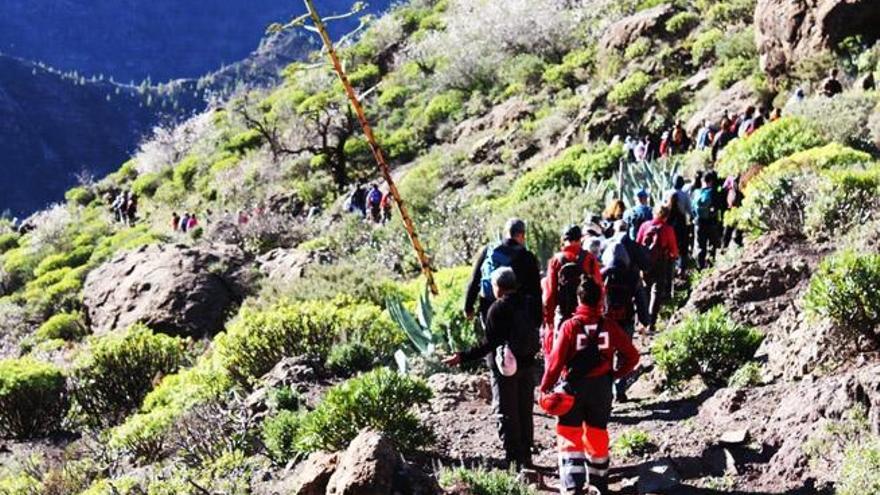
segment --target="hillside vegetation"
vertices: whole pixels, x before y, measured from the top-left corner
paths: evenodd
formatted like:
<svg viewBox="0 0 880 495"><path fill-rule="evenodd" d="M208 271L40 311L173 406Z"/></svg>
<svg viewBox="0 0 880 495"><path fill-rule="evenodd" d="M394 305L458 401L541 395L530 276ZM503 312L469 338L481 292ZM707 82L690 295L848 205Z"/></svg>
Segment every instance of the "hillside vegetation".
<svg viewBox="0 0 880 495"><path fill-rule="evenodd" d="M0 434L10 454L0 454L0 494L183 494L296 493L293 465L314 466L329 453L354 454L364 428L375 430L408 461L397 468L410 493L538 493L513 474L493 469L500 456L478 368L450 375L437 358L475 345L481 332L461 314L471 261L513 215L528 222L528 246L544 265L557 249L562 226L590 222L620 193L627 206L642 187L659 203L677 173L689 177L706 168L742 178L744 199L725 219L746 234L746 247L731 249L678 288L655 337L640 341L643 369L632 392L639 400L615 410L613 467L623 466L612 484L622 493L635 493L629 477L646 484L657 462L681 474L663 493L874 492L878 489L878 384L880 188L878 92L856 88L852 80L876 71L880 53L869 33L851 32L844 42L805 57L779 77L761 69L754 0L608 0L411 0L393 8L340 50L435 268L440 293L428 302L419 267L396 211L388 222L374 223L348 211L354 186L381 180L369 148L336 76L319 53L285 68L279 85L244 91L181 124L160 130L114 173L68 191L65 201L33 216L24 234L0 222ZM626 138L657 137L679 120L694 139L704 119L714 123L749 106L781 109L782 117L728 144L713 163L711 150L695 148L636 164ZM847 90L831 99L820 95L820 81L831 67L840 67ZM134 220L114 219L112 200L124 190L138 196ZM538 459L555 466L549 419L541 421ZM186 213L199 218L186 233L171 222ZM745 429L747 439L729 444L721 434ZM409 325L397 325L403 310L421 316ZM807 89L804 101L788 102L797 87ZM412 488L427 475L426 490Z"/></svg>

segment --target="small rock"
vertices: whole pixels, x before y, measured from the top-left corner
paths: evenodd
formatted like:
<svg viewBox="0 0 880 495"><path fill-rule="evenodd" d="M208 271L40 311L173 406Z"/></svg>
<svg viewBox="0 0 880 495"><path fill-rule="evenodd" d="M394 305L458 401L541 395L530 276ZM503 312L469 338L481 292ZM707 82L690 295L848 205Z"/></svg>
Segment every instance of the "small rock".
<svg viewBox="0 0 880 495"><path fill-rule="evenodd" d="M639 473L637 486L639 495L648 495L658 493L675 487L679 485L681 480L680 476L668 461L664 460L639 466Z"/></svg>
<svg viewBox="0 0 880 495"><path fill-rule="evenodd" d="M726 431L721 435L720 439L720 443L727 445L739 445L744 443L747 441L749 434L747 429L739 429L735 430L730 430Z"/></svg>

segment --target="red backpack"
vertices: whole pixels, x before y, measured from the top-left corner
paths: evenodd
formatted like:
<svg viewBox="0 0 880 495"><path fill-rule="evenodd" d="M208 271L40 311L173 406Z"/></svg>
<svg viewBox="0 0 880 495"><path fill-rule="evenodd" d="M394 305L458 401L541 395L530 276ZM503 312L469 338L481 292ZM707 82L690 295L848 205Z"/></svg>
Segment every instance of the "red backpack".
<svg viewBox="0 0 880 495"><path fill-rule="evenodd" d="M661 233L664 226L663 224L651 224L644 238L643 244L647 249L651 264L655 266L659 263L665 262L668 258L668 252L664 247L661 240Z"/></svg>

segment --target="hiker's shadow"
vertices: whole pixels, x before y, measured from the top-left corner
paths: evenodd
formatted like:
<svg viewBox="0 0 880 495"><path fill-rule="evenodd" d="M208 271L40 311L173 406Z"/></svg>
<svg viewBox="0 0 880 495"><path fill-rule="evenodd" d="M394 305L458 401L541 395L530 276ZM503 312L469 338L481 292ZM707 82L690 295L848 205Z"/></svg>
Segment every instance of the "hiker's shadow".
<svg viewBox="0 0 880 495"><path fill-rule="evenodd" d="M622 409L616 407L612 414L612 420L617 423L625 425L634 425L648 421L680 421L695 416L699 411L700 406L718 390L709 388L694 396L657 402L635 402L638 407Z"/></svg>

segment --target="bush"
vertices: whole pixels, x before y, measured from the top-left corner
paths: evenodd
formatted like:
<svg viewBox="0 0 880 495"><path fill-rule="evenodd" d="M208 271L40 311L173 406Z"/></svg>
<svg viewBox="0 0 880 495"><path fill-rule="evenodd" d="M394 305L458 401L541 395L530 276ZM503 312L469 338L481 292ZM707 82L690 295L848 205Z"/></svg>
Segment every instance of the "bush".
<svg viewBox="0 0 880 495"><path fill-rule="evenodd" d="M387 85L383 84L377 102L380 106L389 108L403 105L409 96L409 89L407 86L399 85Z"/></svg>
<svg viewBox="0 0 880 495"><path fill-rule="evenodd" d="M582 187L590 182L606 178L614 171L623 155L623 150L621 146L602 146L590 151L576 145L568 149L559 157L542 167L531 171L518 178L511 187L507 197L512 200L523 201L544 191L568 187Z"/></svg>
<svg viewBox="0 0 880 495"><path fill-rule="evenodd" d="M373 351L363 344L355 342L334 346L330 352L325 364L326 367L329 371L337 376L348 377L352 376L359 372L370 370L374 364L374 356Z"/></svg>
<svg viewBox="0 0 880 495"><path fill-rule="evenodd" d="M83 322L81 313L59 313L54 315L39 327L35 335L38 340L42 341L58 339L69 341L78 341L88 333L88 331Z"/></svg>
<svg viewBox="0 0 880 495"><path fill-rule="evenodd" d="M836 485L836 495L859 495L871 493L880 493L880 439L875 437L870 441L861 444L848 446L846 450L841 468L839 481Z"/></svg>
<svg viewBox="0 0 880 495"><path fill-rule="evenodd" d="M258 148L263 144L263 137L257 129L248 129L230 137L227 142L223 144L223 150L236 154L241 155L245 154L247 151ZM175 176L177 175L177 171L175 168Z"/></svg>
<svg viewBox="0 0 880 495"><path fill-rule="evenodd" d="M735 372L731 376L728 382L728 386L732 388L743 388L761 385L763 381L763 374L761 364L757 362L749 362L742 366Z"/></svg>
<svg viewBox="0 0 880 495"><path fill-rule="evenodd" d="M139 407L157 379L164 375L174 373L185 361L183 342L178 338L153 333L150 329L142 325L134 325L125 331L91 339L83 353L75 362L70 378L72 390L76 404L85 416L86 421L100 425L116 424Z"/></svg>
<svg viewBox="0 0 880 495"><path fill-rule="evenodd" d="M668 111L673 112L682 104L682 81L679 79L670 79L662 84L658 89L655 97L658 102L665 107Z"/></svg>
<svg viewBox="0 0 880 495"><path fill-rule="evenodd" d="M37 361L31 358L0 360L0 438L32 438L48 434L58 430L67 409L67 403L65 391L65 380L61 370L54 365Z"/></svg>
<svg viewBox="0 0 880 495"><path fill-rule="evenodd" d="M298 411L303 401L303 400L299 393L293 388L289 386L281 386L270 391L268 402L271 409L277 411Z"/></svg>
<svg viewBox="0 0 880 495"><path fill-rule="evenodd" d="M235 380L247 385L267 372L285 356L309 356L323 363L335 342L348 341L359 341L371 348L374 354L381 356L391 352L405 339L381 309L371 304L354 302L346 298L338 298L331 301L310 301L294 303L281 303L265 311L245 307L225 333L217 338L217 351L221 362Z"/></svg>
<svg viewBox="0 0 880 495"><path fill-rule="evenodd" d="M418 152L421 141L420 137L416 130L410 127L400 127L394 131L384 139L382 141L383 150L387 152L389 159L406 161L415 158Z"/></svg>
<svg viewBox="0 0 880 495"><path fill-rule="evenodd" d="M19 246L19 234L12 232L6 232L4 233L0 233L0 255L1 255Z"/></svg>
<svg viewBox="0 0 880 495"><path fill-rule="evenodd" d="M138 176L138 178L132 183L131 188L133 193L141 197L152 198L162 183L165 177L162 173L146 173Z"/></svg>
<svg viewBox="0 0 880 495"><path fill-rule="evenodd" d="M724 38L724 34L719 28L712 28L698 34L695 38L691 47L691 54L694 65L700 65L715 58L715 52L717 44Z"/></svg>
<svg viewBox="0 0 880 495"><path fill-rule="evenodd" d="M80 206L86 206L96 199L96 196L93 191L88 188L80 185L79 187L75 187L69 190L65 194L65 198L67 202Z"/></svg>
<svg viewBox="0 0 880 495"><path fill-rule="evenodd" d="M707 21L716 26L721 26L735 24L750 24L753 20L753 15L755 8L756 0L723 0L716 3L707 9L705 14Z"/></svg>
<svg viewBox="0 0 880 495"><path fill-rule="evenodd" d="M608 101L615 105L623 107L636 105L642 101L646 90L651 81L650 76L641 71L637 71L629 76L614 87L608 94Z"/></svg>
<svg viewBox="0 0 880 495"><path fill-rule="evenodd" d="M666 23L666 31L675 36L680 36L685 34L701 23L700 22L700 16L693 12L686 11L684 12L680 12L671 17Z"/></svg>
<svg viewBox="0 0 880 495"><path fill-rule="evenodd" d="M800 118L786 117L764 125L746 139L736 139L726 147L719 161L717 168L720 175L725 176L741 174L756 165L767 165L800 151L825 144L826 140L821 137L811 124Z"/></svg>
<svg viewBox="0 0 880 495"><path fill-rule="evenodd" d="M873 220L880 208L879 196L880 190L880 167L876 165L867 170L841 170L829 171L823 174L826 179L819 188L819 193L807 209L806 220L807 231L813 234L827 234L834 235L847 232L853 227L866 224Z"/></svg>
<svg viewBox="0 0 880 495"><path fill-rule="evenodd" d="M300 452L296 449L295 444L297 436L300 430L300 426L303 420L303 414L299 412L287 410L281 410L274 416L268 419L263 423L262 430L262 439L271 458L276 462L280 464L284 464L300 455Z"/></svg>
<svg viewBox="0 0 880 495"><path fill-rule="evenodd" d="M658 366L665 374L669 384L674 386L695 376L701 376L709 386L724 386L731 375L744 364L752 359L763 338L761 333L734 322L722 306L717 306L701 314L690 315L681 323L673 329L659 335L651 350Z"/></svg>
<svg viewBox="0 0 880 495"><path fill-rule="evenodd" d="M480 468L475 470L461 467L454 469L446 469L440 472L439 483L444 489L451 490L455 493L467 493L475 495L536 495L536 491L531 487L520 480L514 471L487 470Z"/></svg>
<svg viewBox="0 0 880 495"><path fill-rule="evenodd" d="M736 83L747 78L754 73L757 67L755 60L743 58L735 58L726 61L715 69L712 76L712 80L717 87L721 89L726 89L732 86Z"/></svg>
<svg viewBox="0 0 880 495"><path fill-rule="evenodd" d="M93 250L92 246L80 246L67 253L61 253L45 257L37 266L34 272L35 277L40 277L49 272L67 267L74 268L85 264L91 257Z"/></svg>
<svg viewBox="0 0 880 495"><path fill-rule="evenodd" d="M560 89L573 87L580 83L588 80L595 63L595 48L589 47L572 51L566 54L560 64L547 66L542 76L543 81L555 89Z"/></svg>
<svg viewBox="0 0 880 495"><path fill-rule="evenodd" d="M624 457L639 456L649 453L654 446L648 433L643 430L635 429L631 429L623 432L612 444L612 449L615 455L620 455Z"/></svg>
<svg viewBox="0 0 880 495"><path fill-rule="evenodd" d="M625 60L633 60L648 54L651 48L651 40L647 38L641 37L628 45L623 55Z"/></svg>
<svg viewBox="0 0 880 495"><path fill-rule="evenodd" d="M381 77L381 73L379 68L377 65L370 63L366 63L361 65L349 73L349 80L353 86L366 89L371 87L378 83Z"/></svg>
<svg viewBox="0 0 880 495"><path fill-rule="evenodd" d="M855 342L860 335L880 343L877 328L880 323L880 254L861 254L845 251L826 258L812 277L805 298L805 305L809 314L829 319L845 334L841 340Z"/></svg>
<svg viewBox="0 0 880 495"><path fill-rule="evenodd" d="M431 443L434 437L430 429L421 424L411 407L424 404L431 398L431 391L422 381L385 368L379 368L330 388L318 407L304 415L296 433L295 449L300 452L313 452L318 450L337 451L346 448L363 428L369 427L385 433L403 452L411 452Z"/></svg>
<svg viewBox="0 0 880 495"><path fill-rule="evenodd" d="M427 125L432 127L444 121L455 118L462 114L465 99L463 92L456 90L451 90L433 97L428 104L424 111L423 117Z"/></svg>
<svg viewBox="0 0 880 495"><path fill-rule="evenodd" d="M869 124L871 116L877 107L878 100L876 94L859 92L847 92L832 98L827 98L823 96L812 96L799 103L786 106L785 111L788 115L802 118L808 122L828 141L834 141L865 150L873 150L874 146Z"/></svg>

